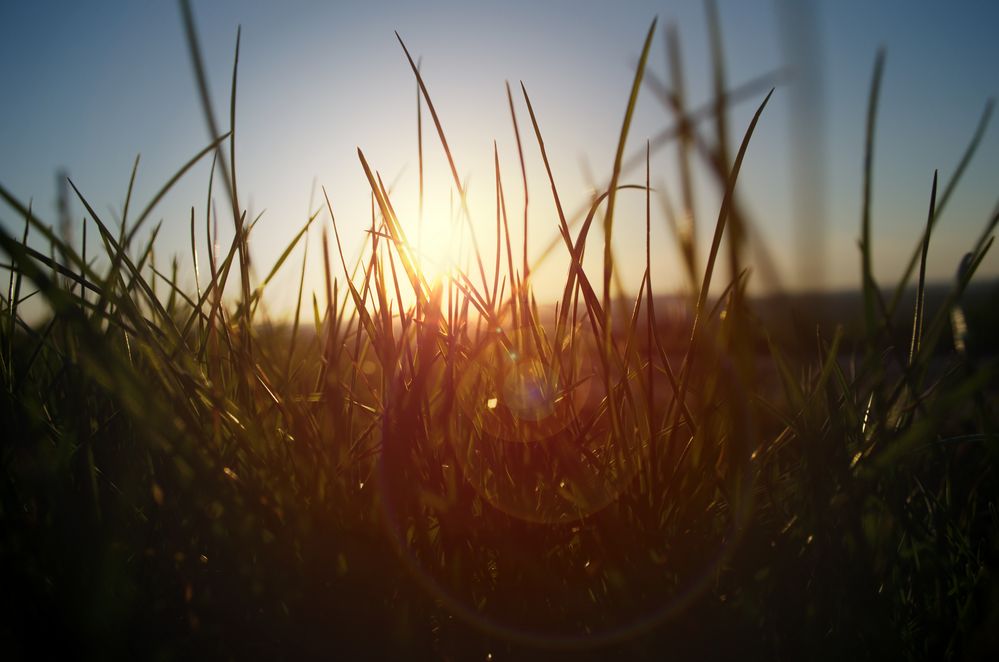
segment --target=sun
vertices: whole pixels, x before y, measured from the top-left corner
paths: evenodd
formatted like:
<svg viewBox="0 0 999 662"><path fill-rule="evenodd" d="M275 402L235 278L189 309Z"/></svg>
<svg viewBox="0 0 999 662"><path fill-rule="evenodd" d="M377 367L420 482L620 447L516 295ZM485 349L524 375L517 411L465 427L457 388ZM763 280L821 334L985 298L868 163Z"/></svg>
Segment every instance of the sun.
<svg viewBox="0 0 999 662"><path fill-rule="evenodd" d="M462 256L462 245L457 218L446 211L428 210L422 220L417 220L408 232L411 253L418 267L428 282L433 282L449 278L461 266Z"/></svg>

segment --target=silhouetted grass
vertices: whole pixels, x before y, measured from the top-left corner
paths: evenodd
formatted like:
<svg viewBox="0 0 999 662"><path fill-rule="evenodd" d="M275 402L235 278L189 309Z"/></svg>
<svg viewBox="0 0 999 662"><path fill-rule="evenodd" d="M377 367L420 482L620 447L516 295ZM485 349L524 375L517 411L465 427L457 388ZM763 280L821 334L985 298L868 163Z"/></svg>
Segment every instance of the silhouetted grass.
<svg viewBox="0 0 999 662"><path fill-rule="evenodd" d="M77 657L429 657L494 659L554 656L664 658L951 658L995 654L999 629L996 518L996 356L973 337L982 314L965 314L963 294L992 242L996 214L972 246L950 290L927 306L925 268L932 228L985 131L991 103L938 203L934 177L911 323L895 314L917 260L914 256L889 303L872 276L871 167L883 55L876 61L868 116L861 230L863 304L835 328L773 326L745 291L750 274L741 257L752 221L738 203L739 171L772 92L763 95L731 158L727 109L750 88L726 85L717 20L711 19L715 100L688 113L676 34L669 32L672 89L656 83L677 127L644 144L644 184L623 184L629 128L656 24L650 26L625 111L610 182L576 215L565 215L537 116L522 85L523 100L548 177L570 270L553 314L533 297L526 240L518 256L511 243L499 152L494 149L496 201L493 273L488 274L450 147L421 70L399 38L413 72L451 170L477 270L430 283L382 178L358 149L372 198L372 220L357 261L348 261L330 197L311 214L264 278L250 282L253 228L237 195L235 132L238 32L227 134L216 127L190 10L182 3L189 46L211 135L220 136L178 171L133 222L128 216L132 183L117 234L74 186L105 251L96 261L62 239L8 190L0 194L25 224L19 239L0 229L11 277L2 311L1 637L5 655L36 658L61 649ZM198 211L189 214L195 291L154 267L156 232L141 246L136 234L162 196L191 166L211 154L221 174L236 233L223 255L216 252L211 179L204 216L209 268L197 264ZM689 323L656 310L651 274L651 151L665 139L680 139L681 223L674 219L692 307ZM285 328L260 323L257 311L271 282L315 224L322 224L325 291L311 297L313 326L302 306L309 251L303 247L294 320ZM645 195L645 274L634 300L622 306L611 247L616 195L625 190ZM709 253L699 261L691 181L697 157L723 193ZM604 262L599 293L582 266L589 230L603 208ZM36 327L25 323L20 305L29 295L44 298L52 316ZM506 86L524 188L524 237L528 220L525 160L514 97ZM727 237L729 282L712 297L719 253ZM236 300L221 296L234 268L240 273ZM713 147L696 124L714 118ZM36 233L51 247L48 256L27 244Z"/></svg>

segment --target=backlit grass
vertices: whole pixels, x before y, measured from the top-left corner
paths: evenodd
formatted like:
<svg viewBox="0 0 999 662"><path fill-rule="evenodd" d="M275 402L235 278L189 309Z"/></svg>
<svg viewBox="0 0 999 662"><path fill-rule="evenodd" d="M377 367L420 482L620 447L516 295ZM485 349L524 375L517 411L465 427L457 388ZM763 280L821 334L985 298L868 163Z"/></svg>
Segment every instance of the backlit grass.
<svg viewBox="0 0 999 662"><path fill-rule="evenodd" d="M73 186L88 215L82 231L98 234L104 252L96 258L68 243L11 192L0 193L24 233L0 229L10 280L0 319L3 436L0 480L2 645L17 658L69 646L75 656L344 657L394 655L481 660L555 655L649 657L961 657L997 649L996 356L964 297L999 217L987 218L942 301L929 305L924 270L934 225L986 131L990 104L952 177L927 173L927 222L901 281L886 290L872 275L871 171L883 57L874 66L867 123L860 242L863 287L854 316L835 327L770 328L745 290L753 272L743 257L751 220L738 203L739 172L774 90L727 85L716 21L712 23L715 103L689 110L674 33L669 33L673 85L654 82L676 123L652 142L629 135L656 23L648 29L624 115L609 183L575 215L565 210L544 142L544 126L525 87L506 87L522 181L504 181L495 151L495 226L478 236L428 81L399 38L433 128L420 138L421 150L440 147L450 163L463 251L447 270L427 269L412 235L415 219L400 217L376 166L357 150L372 201L370 228L363 236L345 236L337 223L336 201L325 197L272 267L249 269L256 222L241 204L236 165L237 40L227 128L215 123L190 12L184 4L186 29L212 141L140 210L128 199L117 229ZM690 318L662 312L651 277L652 148L677 139L680 177L675 228L688 290ZM206 200L193 205L189 219L194 283L154 262L158 228L141 235L158 200L191 166L214 159ZM527 245L513 245L510 228L530 222L558 227L554 252L569 259L562 295L553 307L534 299ZM626 295L617 281L611 238L623 222L646 231L645 272L639 291ZM507 203L507 192L527 186L525 158L544 163L557 217L545 218ZM278 270L296 270L298 307L285 327L260 323L259 306ZM691 178L709 177L723 194L715 215L694 214ZM728 136L728 108L749 96L758 107L749 124ZM645 198L645 218L628 220L614 213L619 194ZM39 325L24 322L22 301L42 298L51 314ZM233 222L235 239L216 252L217 222ZM586 249L604 255L599 276L582 268ZM321 268L325 287L310 297L304 274ZM625 174L631 144L640 144L644 167ZM308 254L306 237L321 232L323 254ZM708 254L698 256L696 236L712 236ZM208 264L196 261L200 242L208 244Z"/></svg>

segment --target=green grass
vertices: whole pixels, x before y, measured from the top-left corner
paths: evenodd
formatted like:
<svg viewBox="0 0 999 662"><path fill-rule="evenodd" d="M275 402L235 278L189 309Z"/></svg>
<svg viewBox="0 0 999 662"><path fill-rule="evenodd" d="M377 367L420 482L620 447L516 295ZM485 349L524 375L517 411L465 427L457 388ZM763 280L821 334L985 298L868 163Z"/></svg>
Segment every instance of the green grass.
<svg viewBox="0 0 999 662"><path fill-rule="evenodd" d="M767 328L745 289L751 273L741 256L751 221L738 202L740 168L772 93L756 95L757 110L732 152L727 109L747 91L727 86L713 17L714 103L687 111L677 37L669 31L672 88L656 82L677 126L645 144L644 184L621 183L630 124L656 23L651 24L625 111L610 184L575 216L564 213L538 118L522 85L533 136L521 135L517 99L506 86L525 192L523 209L508 209L497 153L493 273L468 221L475 270L429 283L379 173L358 149L373 201L371 227L356 261L345 258L359 238L342 236L327 196L261 280L249 269L256 219L247 219L237 191L235 126L238 34L227 132L215 123L190 12L184 2L185 29L213 141L180 170L133 220L126 202L119 232L113 232L74 185L105 252L96 259L68 244L5 188L0 195L25 225L20 238L0 229L11 276L0 318L3 435L0 480L0 647L15 658L66 648L84 657L344 657L394 655L472 659L572 656L807 658L982 657L998 647L996 357L962 307L969 281L991 245L997 215L989 219L940 306L926 305L925 262L934 224L986 131L991 103L940 198L933 173L927 224L911 263L888 302L872 275L871 167L884 56L879 56L871 86L861 228L863 304L836 329L809 328L789 343L782 328ZM650 151L665 139L680 140L681 210L691 227L674 220L693 316L680 353L665 340L682 321L657 315L651 273L651 208ZM553 314L532 295L527 246L513 251L509 222L528 216L524 159L540 157L547 169L560 235L570 270ZM214 156L205 217L191 207L192 291L155 267L156 228L142 245L138 233L161 197L195 162ZM617 193L646 199L646 272L634 301L622 300L610 245ZM258 308L273 278L300 251L298 303L290 326L262 325ZM697 158L724 194L713 228L699 227L691 193ZM469 216L459 173L420 69L399 39L453 176L463 223ZM230 202L236 237L223 253L213 252L212 187L221 187ZM317 265L304 240L322 224L325 289L308 299L304 274ZM596 285L582 266L589 230L603 213L603 271ZM52 314L34 327L23 320L23 300L42 297ZM912 317L897 312L917 262L920 266ZM726 240L729 280L717 297L718 257ZM200 222L209 248L207 270L196 261ZM703 263L693 237L714 233ZM713 145L697 123L714 119ZM238 278L237 297L222 296L231 277Z"/></svg>

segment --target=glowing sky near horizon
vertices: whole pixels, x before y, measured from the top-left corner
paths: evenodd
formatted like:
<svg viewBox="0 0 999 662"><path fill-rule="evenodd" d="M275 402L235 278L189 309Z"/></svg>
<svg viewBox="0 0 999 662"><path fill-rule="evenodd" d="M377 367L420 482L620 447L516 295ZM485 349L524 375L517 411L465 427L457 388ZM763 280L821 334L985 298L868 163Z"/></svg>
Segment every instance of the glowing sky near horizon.
<svg viewBox="0 0 999 662"><path fill-rule="evenodd" d="M524 82L536 108L564 205L573 210L589 198L593 182L607 181L636 60L651 19L660 16L649 68L665 81L664 26L673 22L680 33L692 106L712 98L703 3L515 2L261 3L197 2L194 8L218 119L225 127L236 25L242 25L237 121L237 164L242 202L252 216L265 209L251 246L260 277L308 216L321 202L320 184L329 192L348 254L355 255L370 219L369 190L356 154L358 145L393 190L393 201L407 227L416 228L417 159L414 78L393 33L397 29L422 67L463 178L468 176L472 214L490 264L494 211L492 144L497 141L514 240L519 245L520 175L503 82ZM874 224L875 276L886 286L893 284L924 225L932 172L939 167L943 183L950 177L988 99L999 94L999 43L993 38L999 15L996 3L864 2L816 3L824 120L805 118L822 132L827 229L824 282L803 282L796 266L791 192L796 159L789 132L793 80L779 85L752 141L738 191L769 250L783 286L846 288L859 284L859 227L864 116L872 63L879 44L888 50L875 154ZM0 76L6 94L0 108L0 182L54 223L57 171L64 168L97 209L112 218L121 210L133 158L142 153L135 194L139 205L208 140L183 35L179 8L171 2L105 2L98 7L42 1L0 6ZM999 125L991 127L939 226L930 251L929 278L948 279L995 207L999 193ZM719 2L730 86L785 66L778 2ZM189 209L195 206L202 261L208 160L189 173L156 210L164 222L157 257L159 266L178 254L182 273L189 273ZM517 96L517 108L529 175L532 254L550 240L557 227L551 196L523 99ZM427 205L424 243L445 242L451 177L428 115L424 114ZM626 288L638 286L644 261L644 199L634 193L621 195L614 241ZM674 292L684 284L677 252L658 206L654 206L654 279L658 292ZM628 145L630 154L672 120L648 89L642 93ZM717 185L698 163L698 221L703 256L718 209ZM679 200L675 153L667 149L652 158L652 180ZM273 287L272 312L288 311L301 253L297 251ZM539 300L556 297L567 266L561 255L535 274ZM307 289L322 289L318 242L325 213L313 229ZM733 109L729 131L738 140L758 102L757 98ZM218 199L223 243L231 237L232 224L221 195ZM9 230L21 226L11 209L1 208L0 219ZM991 254L982 267L985 276L999 275L999 259ZM587 265L599 266L599 235L594 235ZM626 182L643 181L643 171L624 176ZM711 126L702 124L702 134L713 142Z"/></svg>

